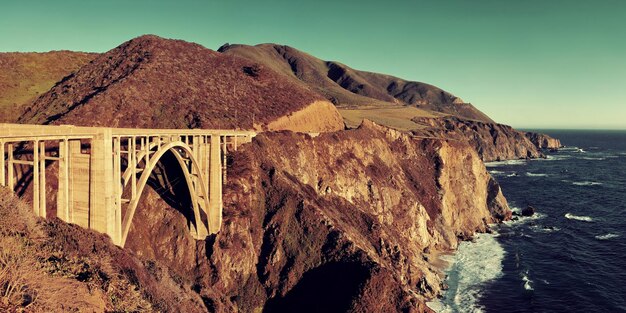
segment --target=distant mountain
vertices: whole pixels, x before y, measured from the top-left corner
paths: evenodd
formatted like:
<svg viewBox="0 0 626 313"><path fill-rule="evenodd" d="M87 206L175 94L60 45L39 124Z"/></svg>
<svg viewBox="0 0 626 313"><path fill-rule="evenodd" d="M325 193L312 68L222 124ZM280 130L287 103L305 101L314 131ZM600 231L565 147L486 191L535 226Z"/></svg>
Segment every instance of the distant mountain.
<svg viewBox="0 0 626 313"><path fill-rule="evenodd" d="M286 129L306 131L322 131L343 129L343 120L333 105L315 92L286 78L267 67L237 56L222 54L193 43L148 35L133 39L106 53L97 56L93 61L61 80L50 90L38 98L18 121L24 123L43 124L60 123L91 126L137 127L150 128L203 128Z"/></svg>
<svg viewBox="0 0 626 313"><path fill-rule="evenodd" d="M282 45L270 44L262 44L254 46L242 45L230 45L226 44L217 50L223 53L240 56L250 59L285 75L317 91L335 104L341 109L368 109L372 115L386 114L384 110L412 107L419 110L400 110L396 112L400 115L413 114L408 119L418 116L438 116L440 112L445 115L452 115L466 119L493 122L488 116L477 109L472 105L453 95L437 87L425 83L409 81L387 75L356 70L337 62L325 61L291 47ZM350 124L350 115L343 114ZM356 125L361 122L355 121Z"/></svg>
<svg viewBox="0 0 626 313"><path fill-rule="evenodd" d="M54 51L43 53L0 53L0 122L14 122L18 117L23 107L29 105L41 94L49 90L57 82L93 59L98 54L66 51Z"/></svg>

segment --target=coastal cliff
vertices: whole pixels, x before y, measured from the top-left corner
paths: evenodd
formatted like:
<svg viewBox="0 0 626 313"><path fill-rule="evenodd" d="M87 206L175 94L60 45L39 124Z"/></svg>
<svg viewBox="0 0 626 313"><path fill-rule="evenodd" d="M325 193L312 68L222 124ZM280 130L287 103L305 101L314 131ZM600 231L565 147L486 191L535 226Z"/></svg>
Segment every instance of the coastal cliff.
<svg viewBox="0 0 626 313"><path fill-rule="evenodd" d="M317 137L288 131L262 133L228 157L228 174L224 190L224 218L221 231L203 241L194 240L188 230L184 206L172 206L163 188L147 189L134 218L143 223L133 223L125 249L116 248L106 236L55 220L44 223L44 228L34 225L37 241L47 249L32 247L29 259L39 269L34 278L48 283L58 273L65 273L63 284L73 285L72 301L62 305L34 302L33 307L55 312L83 306L98 311L118 309L173 311L178 305L187 311L232 312L312 312L316 311L341 312L430 312L424 303L441 292L443 276L437 260L440 253L453 251L460 242L488 229L488 224L510 218L511 213L497 183L488 173L477 153L465 143L452 140L422 139L366 121L357 129L321 134ZM3 223L2 239L14 236L9 223ZM31 215L27 206L9 202ZM184 204L186 198L181 195L176 200ZM37 293L38 284L27 292ZM124 292L133 297L119 298ZM82 279L86 275L99 278Z"/></svg>
<svg viewBox="0 0 626 313"><path fill-rule="evenodd" d="M509 218L510 211L497 183L487 172L476 151L462 142L420 139L366 121L359 129L325 134L313 138L308 135L288 132L263 133L233 155L229 162L228 177L224 197L224 221L221 231L199 246L187 235L181 239L179 234L187 232L184 216L167 207L152 191L137 212L137 218L156 222L133 225L126 247L140 255L156 257L195 284L209 310L217 312L251 311L281 312L313 310L387 312L405 310L413 312L429 311L423 301L440 293L442 277L434 263L439 253L454 250L461 239L468 239L477 231L487 231L487 224Z"/></svg>
<svg viewBox="0 0 626 313"><path fill-rule="evenodd" d="M543 157L542 149L557 149L561 147L560 141L544 134L528 132L518 131L507 125L457 118L459 117L449 117L429 118L414 118L413 121L423 126L423 128L412 132L416 135L421 136L443 138L468 142L477 152L484 162L504 160L526 158L536 158Z"/></svg>
<svg viewBox="0 0 626 313"><path fill-rule="evenodd" d="M526 132L525 135L535 146L541 149L549 149L553 150L563 147L559 139L553 138L545 134L533 132Z"/></svg>

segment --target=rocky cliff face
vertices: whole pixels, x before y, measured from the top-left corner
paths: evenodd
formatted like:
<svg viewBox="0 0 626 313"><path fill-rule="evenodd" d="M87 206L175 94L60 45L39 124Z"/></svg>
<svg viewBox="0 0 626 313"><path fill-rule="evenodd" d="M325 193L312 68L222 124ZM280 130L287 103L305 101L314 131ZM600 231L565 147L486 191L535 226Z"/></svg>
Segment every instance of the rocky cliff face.
<svg viewBox="0 0 626 313"><path fill-rule="evenodd" d="M466 120L455 117L443 117L439 118L414 118L413 121L425 127L412 133L421 136L435 137L468 142L472 146L475 148L479 155L485 162L511 159L528 158L537 158L543 156L541 148L556 148L560 147L560 142L556 139L552 138L547 135L535 133L528 133L516 130L507 125L470 120Z"/></svg>
<svg viewBox="0 0 626 313"><path fill-rule="evenodd" d="M155 222L132 226L127 247L149 257L159 257L177 271L196 280L196 288L211 312L251 312L263 310L269 312L309 311L356 312L428 311L424 304L424 298L435 296L440 290L441 277L432 262L438 253L454 249L460 238L469 238L474 232L487 230L487 223L510 217L510 212L498 185L489 175L477 154L472 148L461 142L415 139L406 134L367 122L358 129L326 134L313 138L308 135L285 132L261 134L231 157L225 193L224 223L220 232L201 245L196 245L192 240L171 238L188 236L183 215L164 205L157 195L149 196L136 217Z"/></svg>
<svg viewBox="0 0 626 313"><path fill-rule="evenodd" d="M562 147L562 145L559 139L553 138L545 134L533 132L526 132L525 135L534 145L541 149L558 149Z"/></svg>

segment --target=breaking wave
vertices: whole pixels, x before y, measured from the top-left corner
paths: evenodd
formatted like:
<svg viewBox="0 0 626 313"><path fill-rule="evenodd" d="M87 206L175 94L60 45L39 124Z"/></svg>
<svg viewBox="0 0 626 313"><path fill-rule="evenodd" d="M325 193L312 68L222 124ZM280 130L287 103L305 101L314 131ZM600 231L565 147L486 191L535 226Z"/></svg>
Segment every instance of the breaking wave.
<svg viewBox="0 0 626 313"><path fill-rule="evenodd" d="M494 167L512 165L522 165L526 164L527 161L524 159L520 159L516 160L510 160L502 161L486 162L485 165L487 167Z"/></svg>
<svg viewBox="0 0 626 313"><path fill-rule="evenodd" d="M587 181L583 181L581 182L572 182L573 185L582 186L587 186L602 185L602 183L598 182Z"/></svg>
<svg viewBox="0 0 626 313"><path fill-rule="evenodd" d="M530 291L534 290L532 286L533 281L528 277L528 271L525 271L522 275L522 280L524 283L524 289L528 291Z"/></svg>
<svg viewBox="0 0 626 313"><path fill-rule="evenodd" d="M599 235L595 236L596 239L601 240L607 240L619 237L619 234L611 233L607 233L609 234Z"/></svg>
<svg viewBox="0 0 626 313"><path fill-rule="evenodd" d="M505 252L503 248L497 240L496 235L490 234L478 234L473 242L460 242L457 252L448 260L451 264L449 268L446 272L448 276L446 281L449 286L442 299L427 303L429 307L439 313L464 312L484 312L484 307L478 303L483 291L484 284L502 276L502 262L504 258Z"/></svg>
<svg viewBox="0 0 626 313"><path fill-rule="evenodd" d="M606 160L606 157L583 157L580 159L589 160Z"/></svg>
<svg viewBox="0 0 626 313"><path fill-rule="evenodd" d="M592 222L594 221L593 218L592 218L588 216L580 216L574 215L570 213L566 213L565 216L568 219L582 221L588 222Z"/></svg>
<svg viewBox="0 0 626 313"><path fill-rule="evenodd" d="M526 172L526 176L533 177L544 177L548 176L548 174L542 173L536 173Z"/></svg>

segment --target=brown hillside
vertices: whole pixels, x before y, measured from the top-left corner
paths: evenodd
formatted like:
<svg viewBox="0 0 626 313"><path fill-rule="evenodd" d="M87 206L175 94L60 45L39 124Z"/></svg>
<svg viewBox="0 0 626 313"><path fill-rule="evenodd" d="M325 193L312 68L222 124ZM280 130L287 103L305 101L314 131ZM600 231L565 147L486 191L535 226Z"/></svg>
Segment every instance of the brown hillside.
<svg viewBox="0 0 626 313"><path fill-rule="evenodd" d="M302 119L297 119L283 129L302 128L308 131L338 130L344 127L337 110L331 105L324 105L324 99L314 92L285 78L271 69L244 58L221 54L193 43L147 35L131 40L108 52L99 56L75 73L65 78L35 101L34 105L20 118L19 122L38 124L61 123L89 126L144 127L149 128L237 128L252 129L254 123L256 128L266 128L272 122L313 105L316 116L315 127L302 127Z"/></svg>
<svg viewBox="0 0 626 313"><path fill-rule="evenodd" d="M355 70L341 63L321 60L291 47L272 44L263 44L255 46L237 45L224 45L218 51L228 54L242 56L260 63L284 74L307 85L318 92L341 108L346 109L381 107L385 108L403 106L408 106L420 109L426 112L413 112L414 116L431 116L432 112L448 114L463 118L489 122L493 122L489 117L468 103L453 95L437 87L424 83L408 81L388 75Z"/></svg>
<svg viewBox="0 0 626 313"><path fill-rule="evenodd" d="M66 51L55 51L43 53L0 53L0 122L14 122L23 108L31 103L41 94L49 90L55 83L95 58L98 54Z"/></svg>

